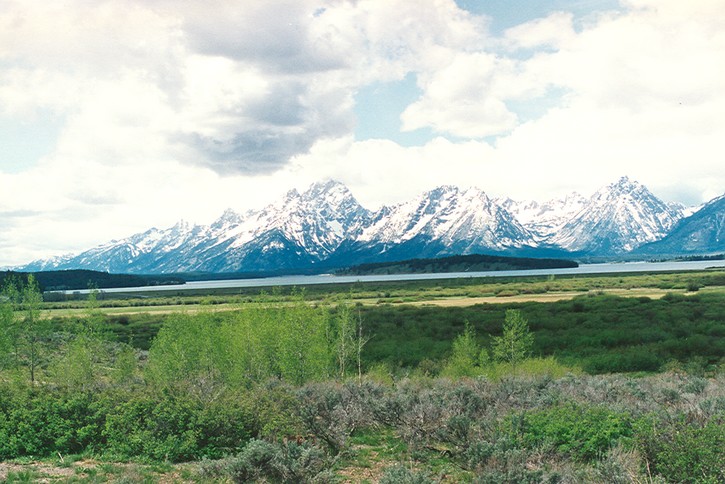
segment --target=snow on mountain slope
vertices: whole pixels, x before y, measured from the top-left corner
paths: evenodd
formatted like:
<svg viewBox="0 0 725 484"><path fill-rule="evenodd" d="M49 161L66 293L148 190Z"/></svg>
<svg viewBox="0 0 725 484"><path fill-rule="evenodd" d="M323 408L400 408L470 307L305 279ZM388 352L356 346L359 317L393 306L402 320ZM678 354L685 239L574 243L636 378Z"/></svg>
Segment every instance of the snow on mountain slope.
<svg viewBox="0 0 725 484"><path fill-rule="evenodd" d="M292 189L282 199L261 209L240 214L230 209L210 225L193 225L183 222L164 230L154 228L119 241L113 241L76 255L36 261L20 269L39 270L80 268L131 273L162 273L192 271L226 272L307 269L314 267L336 267L364 262L457 254L496 252L535 255L539 252L566 250L588 255L615 256L664 237L688 209L672 204L665 204L640 184L625 178L597 191L589 200L576 194L543 203L514 201L509 199L493 200L477 188L462 189L451 186L443 186L422 194L410 201L382 209L373 214L361 206L343 184L332 180L314 184L302 193Z"/></svg>
<svg viewBox="0 0 725 484"><path fill-rule="evenodd" d="M498 205L483 192L475 188L461 189L451 186L442 186L419 196L412 200L387 209L376 217L374 222L363 230L357 240L364 243L399 244L423 236L431 240L441 242L444 246L463 245L461 253L467 253L476 248L482 248L498 250L526 245L533 242L532 235L516 221L512 215Z"/></svg>
<svg viewBox="0 0 725 484"><path fill-rule="evenodd" d="M508 211L527 229L536 235L538 242L545 241L556 233L584 207L587 199L576 192L574 192L562 198L552 199L543 203L532 201L518 202L508 198L498 200L499 204Z"/></svg>
<svg viewBox="0 0 725 484"><path fill-rule="evenodd" d="M647 244L637 249L635 253L641 254L665 256L697 254L720 254L725 252L725 194L710 201L693 214L679 221L667 236L658 241Z"/></svg>
<svg viewBox="0 0 725 484"><path fill-rule="evenodd" d="M340 242L364 225L370 216L369 212L361 206L343 184L333 181L313 184L308 190L300 195L295 189L291 191L280 201L267 207L250 218L249 224L253 229L246 233L247 237L238 237L232 247L240 247L254 238L271 230L277 230L316 257L322 258L336 249Z"/></svg>
<svg viewBox="0 0 725 484"><path fill-rule="evenodd" d="M314 184L302 194L292 189L283 199L260 210L239 214L230 209L209 226L191 226L184 221L166 230L152 229L125 239L105 244L74 257L66 257L56 263L37 261L26 266L27 270L58 269L77 267L116 272L158 272L256 270L263 266L267 270L275 265L275 258L287 260L287 265L308 264L323 259L336 249L342 240L360 231L370 216L369 212L359 205L347 188L339 182L327 181Z"/></svg>
<svg viewBox="0 0 725 484"><path fill-rule="evenodd" d="M663 238L680 218L682 214L656 197L643 185L624 177L618 181L599 190L586 202L583 208L556 233L548 241L567 250L603 255L609 255L625 253L645 243Z"/></svg>

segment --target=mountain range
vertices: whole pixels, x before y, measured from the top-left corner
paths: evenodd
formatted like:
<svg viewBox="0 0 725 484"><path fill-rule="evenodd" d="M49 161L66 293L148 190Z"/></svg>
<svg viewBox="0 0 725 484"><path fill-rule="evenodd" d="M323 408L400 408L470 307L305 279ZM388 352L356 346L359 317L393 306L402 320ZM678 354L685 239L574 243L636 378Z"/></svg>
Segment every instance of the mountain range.
<svg viewBox="0 0 725 484"><path fill-rule="evenodd" d="M282 199L262 209L239 213L229 209L210 225L193 225L182 221L164 231L156 228L73 255L35 261L19 269L30 271L69 269L90 269L117 273L234 272L268 272L321 271L363 263L477 253L522 256L619 259L635 257L670 256L725 252L725 196L714 199L697 210L663 202L638 182L623 178L602 188L588 198L576 194L543 203L514 201L508 198L493 199L479 189L442 186L424 193L409 201L372 212L361 206L344 184L332 180L316 183L303 192L291 190Z"/></svg>

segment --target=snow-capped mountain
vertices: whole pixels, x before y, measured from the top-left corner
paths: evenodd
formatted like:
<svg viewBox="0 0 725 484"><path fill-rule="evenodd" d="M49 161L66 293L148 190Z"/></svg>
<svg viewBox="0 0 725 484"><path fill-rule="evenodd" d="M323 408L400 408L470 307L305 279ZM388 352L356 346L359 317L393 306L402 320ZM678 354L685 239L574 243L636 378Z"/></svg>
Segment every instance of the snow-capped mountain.
<svg viewBox="0 0 725 484"><path fill-rule="evenodd" d="M166 230L152 229L119 241L113 241L75 256L51 261L36 261L23 268L27 270L90 268L111 272L156 273L199 271L220 272L281 270L311 266L328 257L342 241L359 233L370 217L370 213L360 205L345 186L335 180L314 184L302 194L293 189L281 200L260 210L240 214L230 209L209 226L194 226L181 222Z"/></svg>
<svg viewBox="0 0 725 484"><path fill-rule="evenodd" d="M725 253L725 195L724 195L710 201L693 214L679 221L667 236L657 241L642 246L635 250L635 253L640 254L667 256L696 254L700 255L717 254Z"/></svg>
<svg viewBox="0 0 725 484"><path fill-rule="evenodd" d="M385 207L378 212L356 238L345 241L330 262L340 264L422 257L432 257L446 255L504 251L535 245L534 236L517 221L515 217L480 190L476 188L461 189L453 186L443 186L424 193L412 200L390 207Z"/></svg>
<svg viewBox="0 0 725 484"><path fill-rule="evenodd" d="M601 189L588 199L576 194L543 203L492 199L479 189L443 186L424 193L412 200L371 213L359 204L344 184L334 181L318 182L302 193L292 190L278 201L262 209L241 214L229 209L210 225L194 225L183 222L164 230L154 228L119 241L113 241L80 254L33 262L20 270L39 270L82 268L122 273L163 273L197 271L214 272L238 272L320 270L367 262L474 253L497 253L549 257L553 255L616 256L664 237L683 215L684 208L662 202L639 183L624 178ZM695 218L705 209L715 214L706 219L722 230L724 206L720 203L706 206L690 218ZM684 232L695 230L679 224Z"/></svg>
<svg viewBox="0 0 725 484"><path fill-rule="evenodd" d="M627 176L599 190L585 202L581 210L547 240L553 244L570 251L604 255L621 254L632 250L640 245L660 239L665 236L678 220L682 217L682 213L655 197L647 188L635 181L630 181Z"/></svg>
<svg viewBox="0 0 725 484"><path fill-rule="evenodd" d="M357 240L364 243L399 244L423 236L433 240L440 241L457 253L476 248L503 249L522 246L533 242L531 234L507 211L498 205L479 189L471 188L464 190L451 186L443 186L425 193L408 202L389 208L371 224L363 230Z"/></svg>
<svg viewBox="0 0 725 484"><path fill-rule="evenodd" d="M562 198L553 199L543 203L535 201L515 201L509 198L504 198L497 200L500 205L514 215L519 222L528 230L534 234L539 242L546 240L555 234L570 220L585 207L587 199L576 192L571 193Z"/></svg>
<svg viewBox="0 0 725 484"><path fill-rule="evenodd" d="M216 229L213 238L216 242L205 251L206 261L198 265L194 270L219 272L240 271L262 271L308 267L327 259L343 241L358 234L368 222L371 214L360 205L344 185L334 181L314 184L302 194L293 189L281 200L257 212L249 212L246 217L233 218L233 212L228 211L226 220L221 219L211 225Z"/></svg>

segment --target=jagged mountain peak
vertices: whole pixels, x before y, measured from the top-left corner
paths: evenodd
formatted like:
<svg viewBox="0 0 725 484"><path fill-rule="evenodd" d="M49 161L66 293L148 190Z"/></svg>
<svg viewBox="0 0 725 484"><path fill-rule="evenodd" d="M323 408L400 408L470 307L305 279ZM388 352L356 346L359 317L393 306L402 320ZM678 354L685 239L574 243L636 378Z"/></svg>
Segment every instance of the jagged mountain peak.
<svg viewBox="0 0 725 484"><path fill-rule="evenodd" d="M211 228L215 230L219 230L225 228L236 226L244 222L244 216L239 213L231 208L227 208L218 219L217 219L212 223Z"/></svg>
<svg viewBox="0 0 725 484"><path fill-rule="evenodd" d="M229 208L209 226L192 224L184 220L164 230L154 228L119 241L109 242L75 256L34 262L25 267L30 270L85 268L116 272L249 271L295 269L328 264L332 267L354 263L469 253L508 252L561 249L592 255L610 256L625 253L645 243L661 239L684 214L681 206L663 203L643 185L627 177L623 177L586 198L576 193L545 202L517 202L508 198L494 199L478 188L441 185L397 205L386 206L373 214L359 204L346 185L336 180L325 179L302 190L291 190L275 202L261 209L240 213ZM698 234L715 233L714 239L708 235L707 241L721 241L724 208L722 202L707 208L693 223L702 219Z"/></svg>
<svg viewBox="0 0 725 484"><path fill-rule="evenodd" d="M657 241L642 246L635 251L638 254L673 256L687 254L719 254L725 252L725 194L706 203L690 215L681 219L665 237Z"/></svg>
<svg viewBox="0 0 725 484"><path fill-rule="evenodd" d="M627 175L621 177L616 181L610 184L609 187L617 187L622 189L627 190L635 189L642 186L640 183L635 180L631 180Z"/></svg>
<svg viewBox="0 0 725 484"><path fill-rule="evenodd" d="M318 196L324 196L332 194L341 194L346 195L350 193L348 187L340 181L328 178L324 180L313 183L303 192L304 196L311 197Z"/></svg>
<svg viewBox="0 0 725 484"><path fill-rule="evenodd" d="M428 191L423 193L422 195L430 195L438 197L443 196L448 196L458 194L464 191L460 187L452 185L440 185Z"/></svg>
<svg viewBox="0 0 725 484"><path fill-rule="evenodd" d="M650 193L648 189L635 180L631 180L625 176L616 181L601 188L594 193L590 198L593 200L613 200L625 197L639 197L646 196Z"/></svg>
<svg viewBox="0 0 725 484"><path fill-rule="evenodd" d="M600 189L591 196L577 215L568 221L552 239L555 244L568 250L599 253L608 255L619 254L630 251L642 244L660 239L668 232L681 217L682 213L677 211L654 195L643 185L626 177L622 177L617 181Z"/></svg>
<svg viewBox="0 0 725 484"><path fill-rule="evenodd" d="M192 230L196 226L195 225L184 219L180 219L177 223L172 226L171 230L179 232L187 232Z"/></svg>
<svg viewBox="0 0 725 484"><path fill-rule="evenodd" d="M588 199L576 192L572 192L561 197L552 199L542 203L533 200L517 201L507 198L496 199L499 204L515 216L518 221L527 229L536 235L537 241L544 241L560 231L565 224L581 211Z"/></svg>
<svg viewBox="0 0 725 484"><path fill-rule="evenodd" d="M476 188L463 189L449 185L443 185L428 191L411 200L392 207L387 207L376 216L371 224L361 233L360 240L366 243L398 244L416 240L425 240L466 253L487 248L494 250L501 250L507 247L519 247L532 242L531 235L506 210L499 206L481 190Z"/></svg>

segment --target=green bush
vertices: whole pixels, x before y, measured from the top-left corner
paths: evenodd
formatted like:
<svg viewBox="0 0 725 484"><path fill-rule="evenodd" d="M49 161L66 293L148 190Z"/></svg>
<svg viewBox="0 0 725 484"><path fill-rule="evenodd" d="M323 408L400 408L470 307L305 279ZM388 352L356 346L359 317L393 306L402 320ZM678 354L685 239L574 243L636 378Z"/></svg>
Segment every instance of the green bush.
<svg viewBox="0 0 725 484"><path fill-rule="evenodd" d="M545 358L528 358L521 361L515 367L509 363L502 362L496 363L492 363L482 369L483 375L493 380L497 380L514 375L530 377L541 377L560 378L569 374L578 375L582 374L582 370L579 367L567 366L558 362L555 358L550 356Z"/></svg>
<svg viewBox="0 0 725 484"><path fill-rule="evenodd" d="M249 427L251 419L243 407L236 406L229 400L203 404L187 397L168 394L156 395L139 395L116 406L107 418L103 434L107 441L107 452L121 458L141 457L153 460L182 461L207 457L216 458L242 447L250 437Z"/></svg>
<svg viewBox="0 0 725 484"><path fill-rule="evenodd" d="M103 404L87 393L41 392L34 392L27 390L19 390L15 392L5 391L0 399L0 459L13 458L24 456L45 456L57 453L66 454L75 454L102 445L101 433L104 415L108 409L103 408Z"/></svg>
<svg viewBox="0 0 725 484"><path fill-rule="evenodd" d="M617 412L601 407L584 407L572 404L511 416L507 420L509 429L525 447L543 447L582 461L592 460L603 454L613 445L619 441L629 439L632 435L632 425L630 417L626 414Z"/></svg>
<svg viewBox="0 0 725 484"><path fill-rule="evenodd" d="M696 422L688 423L684 417L674 421L670 419L660 419L650 415L637 423L637 444L649 464L651 471L671 482L687 482L718 483L725 482L725 421L710 421L703 425Z"/></svg>

